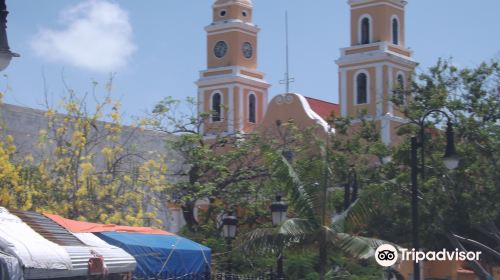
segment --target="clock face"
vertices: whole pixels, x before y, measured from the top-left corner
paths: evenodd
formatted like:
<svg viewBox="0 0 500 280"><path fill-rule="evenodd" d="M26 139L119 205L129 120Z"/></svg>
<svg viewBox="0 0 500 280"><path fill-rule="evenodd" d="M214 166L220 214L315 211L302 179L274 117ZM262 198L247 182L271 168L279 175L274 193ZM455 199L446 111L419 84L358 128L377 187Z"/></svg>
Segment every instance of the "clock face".
<svg viewBox="0 0 500 280"><path fill-rule="evenodd" d="M253 53L253 48L251 43L247 42L245 42L242 47L242 51L245 58L250 59L252 57Z"/></svg>
<svg viewBox="0 0 500 280"><path fill-rule="evenodd" d="M218 41L215 46L214 49L214 54L217 58L221 58L224 57L227 52L228 48L227 44L223 41Z"/></svg>

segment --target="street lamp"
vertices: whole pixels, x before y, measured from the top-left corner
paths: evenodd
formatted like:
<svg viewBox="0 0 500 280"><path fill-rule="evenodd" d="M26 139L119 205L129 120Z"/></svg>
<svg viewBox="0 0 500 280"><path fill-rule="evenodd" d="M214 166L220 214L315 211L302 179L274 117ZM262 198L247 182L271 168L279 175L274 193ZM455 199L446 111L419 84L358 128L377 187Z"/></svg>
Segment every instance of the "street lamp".
<svg viewBox="0 0 500 280"><path fill-rule="evenodd" d="M287 218L287 213L288 205L280 199L282 199L281 193L276 195L276 200L271 204L270 208L272 216L272 222L273 226L278 226L282 224ZM278 279L283 279L284 277L283 264L283 250L282 247L278 254L277 263L277 275Z"/></svg>
<svg viewBox="0 0 500 280"><path fill-rule="evenodd" d="M14 53L10 51L10 48L8 42L6 28L8 11L4 0L0 0L0 72L7 68L13 56L14 57L19 57L19 54Z"/></svg>
<svg viewBox="0 0 500 280"><path fill-rule="evenodd" d="M280 199L283 197L279 194L277 195L276 196L276 201L275 201L271 204L270 208L272 215L272 225L277 226L284 222L287 218L287 213L288 205Z"/></svg>
<svg viewBox="0 0 500 280"><path fill-rule="evenodd" d="M456 169L458 167L460 158L459 157L455 150L454 139L453 124L449 121L448 121L446 133L447 139L447 143L445 153L443 159L443 161L446 167L450 170Z"/></svg>
<svg viewBox="0 0 500 280"><path fill-rule="evenodd" d="M419 171L421 174L421 178L425 179L425 149L424 151L425 143L425 119L430 115L434 113L441 113L448 119L446 132L447 142L443 162L446 167L451 170L457 168L459 163L459 157L456 153L455 149L454 140L453 124L448 114L440 110L430 110L423 115L418 124L420 129L419 134L419 140L417 136L411 137L411 173L412 195L412 240L413 248L418 252L420 248L418 234L419 230L418 211L418 182L417 177ZM414 261L413 272L414 280L420 280L420 266L418 262ZM418 157L417 159L418 148L421 148L421 169L418 168Z"/></svg>
<svg viewBox="0 0 500 280"><path fill-rule="evenodd" d="M351 164L347 177L347 182L344 186L344 210L347 210L354 201L356 201L358 194L358 187L357 174L353 164L352 166ZM352 193L351 191L352 188Z"/></svg>
<svg viewBox="0 0 500 280"><path fill-rule="evenodd" d="M235 238L236 234L237 227L238 221L236 217L234 216L232 211L228 211L224 216L222 220L222 234L225 239L226 237L228 255L227 262L227 271L230 275L232 270L231 263L231 258L230 254L232 250L231 243L234 238Z"/></svg>

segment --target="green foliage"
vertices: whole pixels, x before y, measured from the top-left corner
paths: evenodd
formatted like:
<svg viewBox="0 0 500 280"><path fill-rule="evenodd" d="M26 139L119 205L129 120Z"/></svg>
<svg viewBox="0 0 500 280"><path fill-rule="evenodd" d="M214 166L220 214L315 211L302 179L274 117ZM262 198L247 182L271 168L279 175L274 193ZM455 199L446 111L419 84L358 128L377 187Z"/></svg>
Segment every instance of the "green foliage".
<svg viewBox="0 0 500 280"><path fill-rule="evenodd" d="M318 279L319 277L317 270L316 272L317 267L318 259L317 255L311 252L292 252L288 253L288 251L286 255L285 269L288 279Z"/></svg>
<svg viewBox="0 0 500 280"><path fill-rule="evenodd" d="M157 105L153 111L148 122L151 128L177 135L166 143L171 148L180 152L183 158L183 168L176 173L186 179L176 183L173 189L171 203L177 203L183 210L183 214L187 224L181 234L210 247L213 253L213 268L219 270L224 270L227 258L231 256L234 270L243 273L267 270L274 265L274 257L262 255L240 255L235 253L231 255L227 250L225 241L220 235L221 230L220 221L221 215L229 209L236 210L239 224L238 235L242 236L247 231L268 224L270 214L268 208L276 188L275 181L270 179L269 167L264 163L274 154L268 151L270 143L263 141L258 134L234 135L219 134L209 140L200 133L201 124L205 123L210 114L197 115L198 104L192 99L182 101L166 98ZM205 209L200 211L195 215L196 201L205 200L209 202Z"/></svg>
<svg viewBox="0 0 500 280"><path fill-rule="evenodd" d="M181 204L188 229L193 232L200 231L202 225L210 225L215 232L217 220L223 210L231 208L245 209L245 213L241 215L242 223L250 227L258 226L260 218L267 214L267 206L261 207L263 203L267 203L272 196L272 192L265 181L269 176L268 168L262 164L263 158L261 148L264 144L256 134L238 135L217 135L212 139L206 139L200 132L200 127L207 119L209 114L197 115L197 103L192 99L188 99L182 102L169 97L160 102L154 109L149 122L151 128L176 135L167 144L182 154L184 168L176 174L187 178L176 183L173 203ZM195 202L200 199L207 199L211 200L205 214L197 215L203 219L197 219L194 214Z"/></svg>
<svg viewBox="0 0 500 280"><path fill-rule="evenodd" d="M422 123L422 115L429 110L437 109L447 112L454 124L456 148L461 158L459 167L451 172L443 166L441 159L446 140L440 129L446 119L442 114L431 114L425 121L425 178L419 177L420 199L419 204L421 231L422 246L429 249L440 249L451 246L447 237L450 233L456 233L496 247L500 244L500 240L486 236L498 234L496 227L500 224L500 211L498 205L500 198L500 151L500 69L498 61L483 63L473 68L460 69L447 60L440 60L436 65L420 75L406 91L395 93L406 95L407 103L399 103L401 111L405 113L411 123L401 129L400 133L405 137L413 135ZM409 163L409 146L407 138L403 138L403 142L394 148L393 162L385 167L380 175L385 178L384 182L370 185L366 191L370 193L383 192L385 197L384 201L372 201L376 213L367 228L368 232L400 244L409 244L411 227L410 218Z"/></svg>
<svg viewBox="0 0 500 280"><path fill-rule="evenodd" d="M342 279L349 280L353 279L360 280L376 280L381 279L382 273L383 275L382 269L380 266L372 261L363 260L348 258L340 254L335 254L332 258L333 267L327 275L327 279Z"/></svg>
<svg viewBox="0 0 500 280"><path fill-rule="evenodd" d="M106 86L107 92L101 99L93 91L95 109L88 108L86 96L80 99L73 90L68 89L68 95L62 99L58 107L48 107L45 116L48 125L39 131L39 142L35 151L31 151L37 158L31 155L15 162L15 176L11 177L9 185L3 182L0 188L0 204L8 207L43 212L50 212L74 219L105 223L114 223L127 225L162 224L157 220L156 209L160 207L167 188L165 159L161 155L144 159L137 152L133 146L127 144L127 140L141 129L137 127L122 126L119 103L111 99L111 81ZM14 149L12 136L7 136L8 151Z"/></svg>
<svg viewBox="0 0 500 280"><path fill-rule="evenodd" d="M366 144L378 141L372 123L367 121L361 125L360 134L348 139L336 136L326 135L325 142L306 130L302 131L294 130L292 124L285 128L290 131L281 135L294 135L291 141L286 141L290 138L283 138L282 148L272 148L276 155L268 158L273 171L272 176L280 181L287 195L290 208L290 218L277 228L259 228L244 236L241 244L245 250L251 252L278 252L284 248L317 250L319 263L314 272L308 272L300 269L294 273L299 274L303 277L316 277L315 279L327 279L328 252L341 252L357 258L369 258L373 256L374 250L382 241L348 233L344 230L363 222L368 210L361 202L354 203L347 211L334 216L336 206L332 202L338 202L337 185L350 173L345 169L352 160L359 161L363 158L368 159ZM290 153L295 156L287 158ZM284 151L282 156L279 151Z"/></svg>
<svg viewBox="0 0 500 280"><path fill-rule="evenodd" d="M373 262L346 257L345 255L340 252L334 252L331 257L329 263L331 264L329 270L325 275L325 279L342 279L349 280L353 279L360 280L380 280L383 273L381 267ZM315 280L321 278L318 272L319 259L318 255L311 251L304 250L300 251L287 251L286 254L285 269L288 279L308 279Z"/></svg>

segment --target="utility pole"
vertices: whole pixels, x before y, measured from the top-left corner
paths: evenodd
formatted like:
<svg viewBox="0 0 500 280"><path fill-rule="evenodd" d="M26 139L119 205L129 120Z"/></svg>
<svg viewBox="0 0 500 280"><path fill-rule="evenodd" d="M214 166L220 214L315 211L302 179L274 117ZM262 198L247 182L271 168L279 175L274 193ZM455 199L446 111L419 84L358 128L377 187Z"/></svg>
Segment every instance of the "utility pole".
<svg viewBox="0 0 500 280"><path fill-rule="evenodd" d="M289 69L289 49L288 30L288 13L286 10L285 15L285 40L286 38L285 46L286 52L285 50L286 58L286 70L284 80L280 80L280 84L285 84L286 89L285 93L289 93L290 91L290 83L294 82L295 81L294 77L290 78Z"/></svg>

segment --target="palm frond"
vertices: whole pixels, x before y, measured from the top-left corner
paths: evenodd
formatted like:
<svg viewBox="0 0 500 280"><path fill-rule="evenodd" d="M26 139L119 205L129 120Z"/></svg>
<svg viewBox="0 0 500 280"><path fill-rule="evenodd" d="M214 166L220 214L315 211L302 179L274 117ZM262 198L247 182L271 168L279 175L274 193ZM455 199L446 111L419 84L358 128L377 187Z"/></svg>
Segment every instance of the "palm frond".
<svg viewBox="0 0 500 280"><path fill-rule="evenodd" d="M285 221L279 228L279 233L283 235L290 236L302 236L309 235L316 231L317 227L309 221L310 220L297 218L293 218Z"/></svg>
<svg viewBox="0 0 500 280"><path fill-rule="evenodd" d="M362 225L367 219L372 212L372 209L367 206L363 201L364 200L357 199L350 207L341 213L337 215L333 218L332 228L338 232L346 232L350 227Z"/></svg>
<svg viewBox="0 0 500 280"><path fill-rule="evenodd" d="M264 228L256 229L246 234L238 245L243 250L246 252L260 252L265 253L270 252L274 252L283 248L289 247L300 242L302 244L304 240L309 239L310 236L315 234L316 227L307 220L303 219L295 219L290 219L286 221L278 228Z"/></svg>
<svg viewBox="0 0 500 280"><path fill-rule="evenodd" d="M321 189L325 186L318 184L315 189L310 190L310 196L312 199L314 207L313 210L319 222L319 226L320 225L330 224L329 223L328 221L321 221L324 216L326 220L330 220L326 216L331 217L326 213L330 213L327 208L327 198L323 190ZM324 182L320 183L324 185Z"/></svg>
<svg viewBox="0 0 500 280"><path fill-rule="evenodd" d="M336 233L332 236L334 240L330 240L332 245L340 249L344 252L356 258L366 259L374 257L375 252L377 247L383 244L389 243L379 239L356 236L350 235L346 233Z"/></svg>
<svg viewBox="0 0 500 280"><path fill-rule="evenodd" d="M314 199L306 190L298 175L287 159L282 156L281 160L287 169L290 181L290 184L288 184L288 190L291 196L291 204L293 204L295 210L300 216L317 223L318 221L314 211Z"/></svg>
<svg viewBox="0 0 500 280"><path fill-rule="evenodd" d="M281 240L277 237L279 237L278 228L258 228L244 235L236 245L236 247L246 252L257 252L259 251L265 253L272 252L281 245Z"/></svg>

